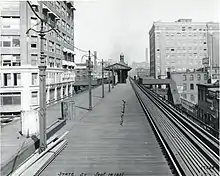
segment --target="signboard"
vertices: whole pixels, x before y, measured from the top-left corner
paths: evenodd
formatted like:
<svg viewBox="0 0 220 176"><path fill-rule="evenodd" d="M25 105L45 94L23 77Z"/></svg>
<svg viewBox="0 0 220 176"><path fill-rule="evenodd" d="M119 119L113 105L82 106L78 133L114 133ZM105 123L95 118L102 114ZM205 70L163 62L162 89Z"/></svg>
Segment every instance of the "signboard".
<svg viewBox="0 0 220 176"><path fill-rule="evenodd" d="M35 135L39 133L39 118L38 111L36 110L29 110L27 111L22 111L21 114L21 127L22 131L21 129L23 135L26 136L30 136L35 134Z"/></svg>

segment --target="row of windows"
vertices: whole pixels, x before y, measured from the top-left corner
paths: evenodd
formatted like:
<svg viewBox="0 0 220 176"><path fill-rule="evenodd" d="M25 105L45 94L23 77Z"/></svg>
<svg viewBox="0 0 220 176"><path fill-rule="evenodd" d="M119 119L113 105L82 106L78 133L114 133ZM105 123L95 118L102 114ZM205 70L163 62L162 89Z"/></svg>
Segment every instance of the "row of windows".
<svg viewBox="0 0 220 176"><path fill-rule="evenodd" d="M19 73L4 73L3 76L3 86L20 86L21 84L21 74Z"/></svg>
<svg viewBox="0 0 220 176"><path fill-rule="evenodd" d="M189 87L189 90L194 90L194 84L191 83ZM187 90L187 84L185 83L183 83L183 91Z"/></svg>
<svg viewBox="0 0 220 176"><path fill-rule="evenodd" d="M194 102L195 100L195 95L194 94L190 94L190 100ZM186 99L187 99L187 94L184 94L183 92L182 97Z"/></svg>
<svg viewBox="0 0 220 176"><path fill-rule="evenodd" d="M70 19L68 20L73 20L73 11L70 9L68 7L65 1L64 0L64 4L60 4L62 3L59 1L49 1L50 4L54 7L55 7L56 11L60 13L63 17Z"/></svg>
<svg viewBox="0 0 220 176"><path fill-rule="evenodd" d="M9 93L1 93L0 96L0 105L21 105L21 93L19 92L15 92L11 93L11 92Z"/></svg>
<svg viewBox="0 0 220 176"><path fill-rule="evenodd" d="M21 73L4 73L3 76L3 85L4 87L17 86L21 86ZM56 73L50 72L52 73L47 73L46 78L46 82L47 84L60 83L62 78L62 74L64 73ZM38 85L39 80L38 77L38 73L31 73L31 85L35 86ZM69 72L69 75L67 76L68 75L63 76L64 78L68 77L69 78L71 77Z"/></svg>
<svg viewBox="0 0 220 176"><path fill-rule="evenodd" d="M193 81L194 80L194 76L196 75L191 74L189 78L190 81ZM200 81L201 79L201 75L199 74L197 74L197 80ZM183 75L183 80L186 81L187 79L187 75ZM208 79L207 74L204 74L204 80L207 80Z"/></svg>
<svg viewBox="0 0 220 176"><path fill-rule="evenodd" d="M12 55L1 55L0 60L0 66L21 66L21 63L20 54L14 54Z"/></svg>
<svg viewBox="0 0 220 176"><path fill-rule="evenodd" d="M20 29L20 17L18 16L13 16L9 17L1 17L0 20L0 24L2 29Z"/></svg>
<svg viewBox="0 0 220 176"><path fill-rule="evenodd" d="M0 36L0 47L20 47L20 36L15 36L17 35L13 36L3 35L5 36Z"/></svg>
<svg viewBox="0 0 220 176"><path fill-rule="evenodd" d="M204 28L196 28L192 26L169 26L171 27L167 26L155 26L155 29L158 30L178 30L187 31L185 30L190 31L205 31L208 29Z"/></svg>

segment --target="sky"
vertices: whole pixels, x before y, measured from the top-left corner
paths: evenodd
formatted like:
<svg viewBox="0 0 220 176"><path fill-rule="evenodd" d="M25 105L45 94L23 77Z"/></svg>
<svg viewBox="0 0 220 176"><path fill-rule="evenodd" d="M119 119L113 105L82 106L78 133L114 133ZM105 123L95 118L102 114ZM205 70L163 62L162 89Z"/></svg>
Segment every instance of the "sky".
<svg viewBox="0 0 220 176"><path fill-rule="evenodd" d="M134 61L139 62L146 60L145 52L145 48L149 48L149 33L154 21L173 22L179 19L184 18L191 19L195 22L207 22L209 21L220 22L220 0L77 0L74 1L76 10L75 13L75 46L85 50L97 51L98 58L106 60L110 59L114 61L119 61L119 56L122 52L125 57L125 61L130 64ZM86 53L83 53L76 50L76 62L81 62L81 57ZM149 59L149 49L148 51L148 61Z"/></svg>

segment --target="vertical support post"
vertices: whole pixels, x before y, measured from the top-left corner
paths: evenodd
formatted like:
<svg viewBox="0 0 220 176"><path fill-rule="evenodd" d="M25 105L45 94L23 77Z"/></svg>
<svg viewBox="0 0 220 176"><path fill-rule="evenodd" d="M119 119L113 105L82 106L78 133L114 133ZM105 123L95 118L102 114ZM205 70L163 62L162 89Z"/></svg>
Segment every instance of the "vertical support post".
<svg viewBox="0 0 220 176"><path fill-rule="evenodd" d="M89 110L92 110L92 98L91 83L91 60L90 49L89 51L89 55L88 66L88 70L89 84Z"/></svg>
<svg viewBox="0 0 220 176"><path fill-rule="evenodd" d="M104 72L103 67L104 63L103 62L103 58L102 60L102 98L104 98Z"/></svg>
<svg viewBox="0 0 220 176"><path fill-rule="evenodd" d="M122 74L122 70L120 70L120 79L119 83L123 83Z"/></svg>
<svg viewBox="0 0 220 176"><path fill-rule="evenodd" d="M39 153L43 152L47 147L46 138L46 64L44 54L44 47L43 43L45 34L44 35L43 28L43 20L41 20L41 26L39 35L40 37L40 63L38 67L39 69L39 83L40 101L39 118L40 136L40 140ZM41 13L42 15L42 3L40 3L40 7Z"/></svg>
<svg viewBox="0 0 220 176"><path fill-rule="evenodd" d="M108 71L108 83L109 93L110 91L110 71Z"/></svg>
<svg viewBox="0 0 220 176"><path fill-rule="evenodd" d="M114 68L112 66L112 88L114 88Z"/></svg>

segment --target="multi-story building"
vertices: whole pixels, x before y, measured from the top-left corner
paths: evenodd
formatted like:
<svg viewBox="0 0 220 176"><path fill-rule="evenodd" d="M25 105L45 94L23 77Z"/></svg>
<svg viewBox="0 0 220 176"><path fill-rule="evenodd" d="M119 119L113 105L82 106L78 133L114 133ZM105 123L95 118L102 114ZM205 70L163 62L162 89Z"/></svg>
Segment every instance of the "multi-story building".
<svg viewBox="0 0 220 176"><path fill-rule="evenodd" d="M215 81L220 80L220 67L218 66L213 66L211 70L211 67L204 67L196 70L199 71L207 72L209 76L208 77L211 84L211 74L212 76L212 83L217 82ZM212 75L211 73L212 71Z"/></svg>
<svg viewBox="0 0 220 176"><path fill-rule="evenodd" d="M213 84L198 84L198 106L197 117L201 120L207 124L212 126L212 127L218 131L219 131L219 102L220 98L219 93L220 89L219 85L219 81L218 81Z"/></svg>
<svg viewBox="0 0 220 176"><path fill-rule="evenodd" d="M149 63L145 61L143 62L132 62L131 68L133 69L130 71L129 70L129 75L133 77L136 76L137 76L137 71L141 69L141 68L144 69L149 70Z"/></svg>
<svg viewBox="0 0 220 176"><path fill-rule="evenodd" d="M208 79L208 75L207 72L197 71L190 72L188 69L186 72L171 72L171 79L175 81L176 83L178 92L183 100L183 101L186 100L193 103L198 104L198 91L197 84L200 84L207 83Z"/></svg>
<svg viewBox="0 0 220 176"><path fill-rule="evenodd" d="M1 19L0 17L1 33L0 46L1 50L0 65L0 112L3 114L13 114L28 110L33 109L39 106L39 69L38 69L40 53L40 39L38 33L35 31L40 31L40 21L35 14L34 14L27 1L1 2L0 3ZM46 97L47 103L61 99L71 95L73 92L73 84L75 79L74 72L74 28L74 5L72 1L31 1L32 6L36 13L40 14L42 6L43 18L51 25L55 27L57 33L53 30L50 30L49 25L44 25L44 31L50 31L46 33L43 45L47 68L46 71Z"/></svg>
<svg viewBox="0 0 220 176"><path fill-rule="evenodd" d="M149 32L150 42L150 75L156 78L161 77L161 78L166 77L166 73L169 67L173 71L179 71L177 72L185 71L188 69L193 70L202 67L202 59L208 56L208 48L207 40L209 33L207 29L210 23L200 22L194 22L190 19L180 19L175 22L155 22ZM220 57L217 54L213 54L216 61ZM211 48L216 48L217 44L215 47L216 42L213 42L213 47ZM217 49L212 52L219 52Z"/></svg>
<svg viewBox="0 0 220 176"><path fill-rule="evenodd" d="M212 66L218 67L219 65L219 41L220 43L219 36L220 31L219 33L220 28L219 27L219 23L210 22L206 24L207 26L207 37L208 49L207 47L208 51L208 54L210 61L212 64ZM209 65L210 67L210 64Z"/></svg>

